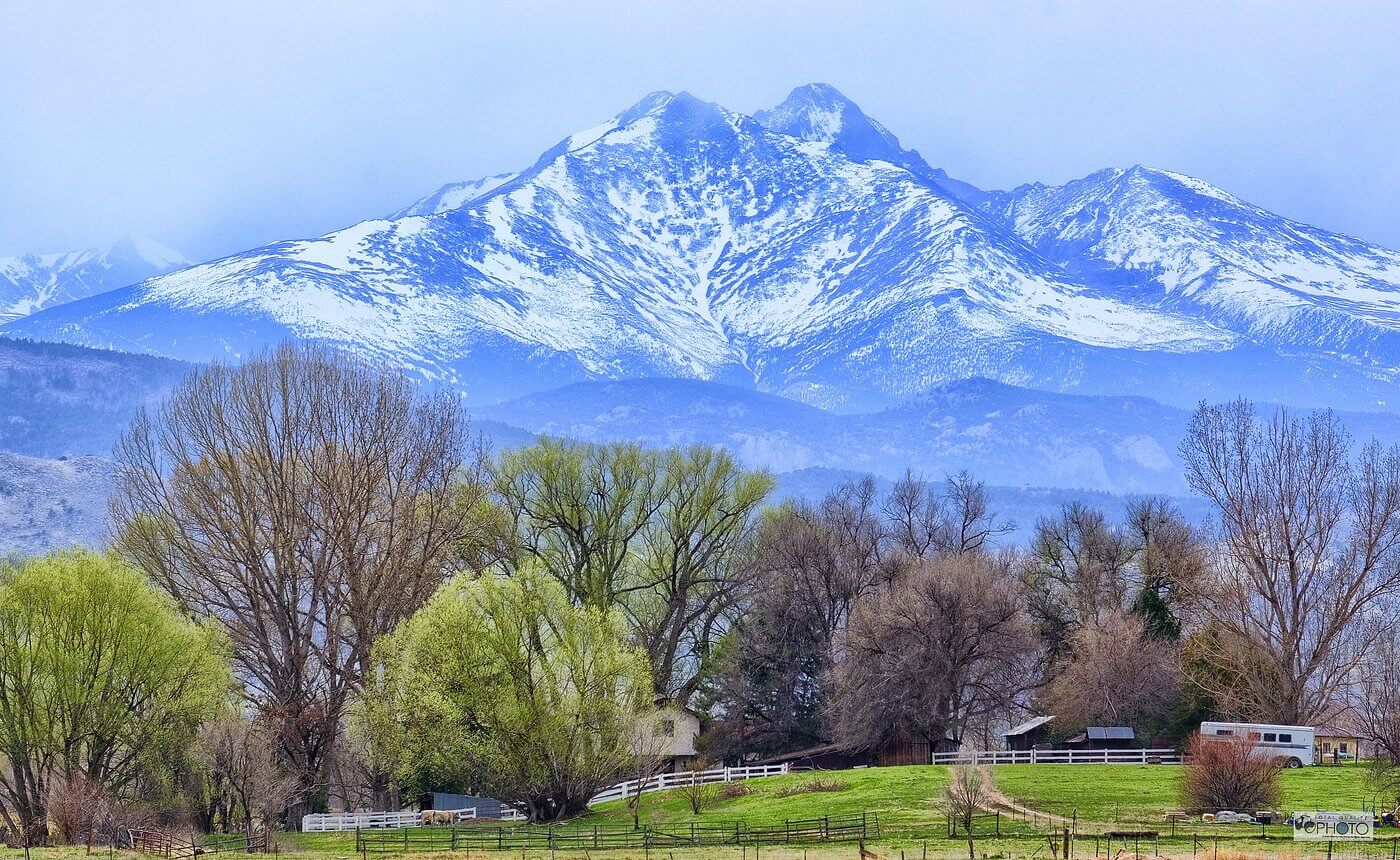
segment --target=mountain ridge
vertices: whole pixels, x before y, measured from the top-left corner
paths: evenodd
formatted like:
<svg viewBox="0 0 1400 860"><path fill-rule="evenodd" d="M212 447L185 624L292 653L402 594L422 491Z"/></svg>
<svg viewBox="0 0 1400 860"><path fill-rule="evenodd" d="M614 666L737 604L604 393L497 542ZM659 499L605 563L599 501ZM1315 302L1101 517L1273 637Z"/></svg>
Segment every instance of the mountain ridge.
<svg viewBox="0 0 1400 860"><path fill-rule="evenodd" d="M0 257L0 321L15 319L43 309L138 282L150 277L190 265L190 261L179 253L148 237L131 234L107 245L75 251Z"/></svg>
<svg viewBox="0 0 1400 860"><path fill-rule="evenodd" d="M315 239L278 242L0 326L6 333L204 361L245 355L285 337L326 341L402 367L424 379L463 390L478 404L571 381L676 376L735 383L845 412L889 406L958 378L981 376L1052 391L1152 394L1174 402L1240 394L1297 404L1326 400L1344 408L1391 409L1400 351L1400 255L1280 219L1192 178L1144 168L1102 171L1064 186L1024 185L1010 192L986 192L948 178L832 86L798 86L778 107L747 116L683 93L653 92L605 123L566 137L522 171L446 186L386 219L366 221ZM1253 266L1228 246L1255 231ZM1279 281L1286 262L1298 283Z"/></svg>

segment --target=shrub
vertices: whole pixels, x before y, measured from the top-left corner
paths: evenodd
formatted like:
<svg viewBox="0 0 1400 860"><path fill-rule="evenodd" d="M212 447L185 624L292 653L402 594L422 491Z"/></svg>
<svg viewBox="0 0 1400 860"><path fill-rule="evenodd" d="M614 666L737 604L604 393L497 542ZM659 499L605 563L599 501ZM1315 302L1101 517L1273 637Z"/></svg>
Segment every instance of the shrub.
<svg viewBox="0 0 1400 860"><path fill-rule="evenodd" d="M750 787L742 781L725 783L718 793L719 798L728 799L743 797L752 793Z"/></svg>
<svg viewBox="0 0 1400 860"><path fill-rule="evenodd" d="M1182 802L1185 807L1197 810L1225 810L1250 811L1271 808L1277 805L1280 797L1278 779L1282 764L1259 752L1256 743L1244 737L1205 740L1198 734L1192 740L1188 749L1185 777L1182 784Z"/></svg>
<svg viewBox="0 0 1400 860"><path fill-rule="evenodd" d="M56 784L50 789L47 800L47 810L49 822L57 831L63 843L71 845L86 845L89 849L100 834L109 828L109 820L114 817L115 809L110 796L102 785L79 774L74 774Z"/></svg>

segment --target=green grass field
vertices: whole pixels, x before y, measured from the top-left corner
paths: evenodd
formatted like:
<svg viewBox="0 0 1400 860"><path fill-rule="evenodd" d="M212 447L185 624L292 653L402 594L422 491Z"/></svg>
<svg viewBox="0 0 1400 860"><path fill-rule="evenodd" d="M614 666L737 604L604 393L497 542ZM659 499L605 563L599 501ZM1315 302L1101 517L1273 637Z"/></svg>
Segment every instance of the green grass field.
<svg viewBox="0 0 1400 860"><path fill-rule="evenodd" d="M998 787L1016 801L1034 809L1070 817L1076 810L1079 819L1102 822L1161 822L1164 811L1181 808L1179 792L1183 768L1171 766L1109 765L1006 765L991 769ZM1369 808L1377 801L1367 784L1367 770L1360 766L1313 767L1284 771L1281 777L1282 789L1281 811L1285 813L1316 809L1345 810Z"/></svg>
<svg viewBox="0 0 1400 860"><path fill-rule="evenodd" d="M716 786L697 817L691 810L688 798L680 790L644 795L639 818L643 824L672 827L689 823L746 821L750 826L768 826L794 820L875 812L886 839L901 842L942 837L946 824L940 799L948 778L947 767L920 766L799 774L748 781L746 795L721 798ZM1165 830L1162 813L1180 808L1179 785L1183 770L1175 766L1105 765L1015 765L990 768L998 790L1014 802L1037 812L1077 819L1084 833L1121 829ZM1359 766L1287 770L1283 775L1283 812L1311 809L1358 809L1376 802L1367 788L1367 771ZM353 854L353 834L288 834L284 842L289 849L341 856ZM630 825L632 819L624 801L602 805L574 823L581 826ZM1003 836L1025 838L1054 826L1042 818L1028 821L1006 813L1000 822ZM1207 826L1209 833L1246 839L1259 832L1248 825ZM843 790L792 793L815 779L844 784ZM1269 828L1273 839L1288 838L1288 828ZM993 820L984 820L978 828L994 828Z"/></svg>
<svg viewBox="0 0 1400 860"><path fill-rule="evenodd" d="M644 824L673 827L690 823L746 821L751 827L781 825L784 821L868 813L876 813L883 834L874 847L887 860L897 857L946 860L965 855L965 845L947 839L941 797L949 775L943 767L899 767L791 775L750 781L743 796L710 796L698 817L692 814L687 796L677 791L645 795L640 816ZM1104 765L1015 765L990 768L998 790L1015 803L1041 813L1077 818L1083 835L1075 857L1091 857L1093 834L1118 829L1159 830L1167 834L1163 812L1181 807L1178 791L1183 769L1172 766ZM1281 810L1358 809L1374 803L1363 766L1307 768L1284 772ZM1272 827L1261 841L1259 828L1246 825L1213 826L1195 823L1179 828L1176 839L1162 843L1162 854L1188 858L1198 845L1191 835L1228 840L1234 860L1246 860L1251 852L1295 856L1313 851L1310 846L1291 844L1288 828ZM993 838L994 818L979 822L978 856L1015 860L1048 855L1044 833L1056 826L1042 819L1031 824L1012 814L1002 814L1002 839ZM282 852L322 860L355 857L353 833L284 834ZM761 860L856 860L854 845L815 845L802 848L763 847ZM736 847L666 851L664 860L736 860L759 860L758 851ZM631 825L631 813L622 801L603 805L575 823L580 826ZM577 860L656 860L662 853L620 850L595 853ZM60 848L37 851L36 860L73 860L81 849ZM844 783L842 791L792 792L814 779ZM529 853L523 860L566 860L567 854ZM459 855L412 855L425 860L466 857ZM0 860L8 860L18 853L0 848ZM1400 831L1377 833L1387 841Z"/></svg>
<svg viewBox="0 0 1400 860"><path fill-rule="evenodd" d="M705 804L700 818L725 819L744 819L752 823L768 823L870 812L877 813L882 824L901 825L935 824L944 820L938 803L948 780L947 767L914 766L817 773L804 773L747 781L748 795L730 798L714 797ZM642 823L663 824L695 820L687 799L681 792L670 791L644 795L641 801ZM631 823L631 815L623 800L599 806L586 820L590 823ZM842 790L787 794L815 780L845 784Z"/></svg>

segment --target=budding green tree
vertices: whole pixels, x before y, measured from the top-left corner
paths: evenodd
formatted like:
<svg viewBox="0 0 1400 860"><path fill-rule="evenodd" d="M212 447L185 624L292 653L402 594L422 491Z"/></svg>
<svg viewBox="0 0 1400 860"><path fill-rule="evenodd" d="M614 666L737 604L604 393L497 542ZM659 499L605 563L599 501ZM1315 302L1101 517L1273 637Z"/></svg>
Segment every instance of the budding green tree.
<svg viewBox="0 0 1400 860"><path fill-rule="evenodd" d="M652 691L646 653L627 644L625 625L613 610L573 603L559 581L528 566L509 578L486 576L447 584L424 608L375 645L376 668L353 712L354 726L366 736L376 765L391 767L405 789L453 785L472 788L507 802L536 822L556 820L581 813L592 796L628 773L636 753L635 734L651 706Z"/></svg>
<svg viewBox="0 0 1400 860"><path fill-rule="evenodd" d="M188 621L169 598L152 587L142 574L113 557L84 551L66 551L0 567L0 813L11 828L41 837L46 831L47 801L57 782L80 777L118 795L189 747L203 718L227 701L231 682L220 637L210 628Z"/></svg>

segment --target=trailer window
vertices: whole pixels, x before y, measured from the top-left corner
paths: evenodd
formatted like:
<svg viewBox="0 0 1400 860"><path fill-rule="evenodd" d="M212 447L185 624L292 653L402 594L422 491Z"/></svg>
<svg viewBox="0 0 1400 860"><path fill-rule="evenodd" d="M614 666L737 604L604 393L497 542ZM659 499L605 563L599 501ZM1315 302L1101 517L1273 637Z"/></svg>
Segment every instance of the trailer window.
<svg viewBox="0 0 1400 860"><path fill-rule="evenodd" d="M1228 729L1217 729L1215 733L1218 736L1233 736L1233 731Z"/></svg>
<svg viewBox="0 0 1400 860"><path fill-rule="evenodd" d="M1291 743L1293 739L1292 733L1280 733L1278 737L1279 742L1286 743Z"/></svg>
<svg viewBox="0 0 1400 860"><path fill-rule="evenodd" d="M1251 731L1249 734L1249 739L1253 741L1260 741L1260 733Z"/></svg>
<svg viewBox="0 0 1400 860"><path fill-rule="evenodd" d="M1265 742L1274 742L1278 739L1275 733L1264 733L1263 738Z"/></svg>

